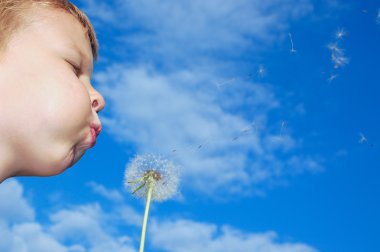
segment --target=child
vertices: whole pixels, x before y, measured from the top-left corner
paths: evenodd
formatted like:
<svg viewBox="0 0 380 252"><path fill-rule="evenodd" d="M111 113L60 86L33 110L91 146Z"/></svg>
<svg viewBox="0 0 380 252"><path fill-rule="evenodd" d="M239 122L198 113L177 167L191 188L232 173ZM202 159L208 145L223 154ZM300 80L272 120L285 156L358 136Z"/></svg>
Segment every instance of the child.
<svg viewBox="0 0 380 252"><path fill-rule="evenodd" d="M76 163L88 149L94 145L101 128L98 112L103 109L105 103L103 97L91 86L91 78L93 67L93 61L97 56L98 46L93 28L86 16L67 0L0 0L0 183L8 178L16 176L47 176L59 174Z"/></svg>

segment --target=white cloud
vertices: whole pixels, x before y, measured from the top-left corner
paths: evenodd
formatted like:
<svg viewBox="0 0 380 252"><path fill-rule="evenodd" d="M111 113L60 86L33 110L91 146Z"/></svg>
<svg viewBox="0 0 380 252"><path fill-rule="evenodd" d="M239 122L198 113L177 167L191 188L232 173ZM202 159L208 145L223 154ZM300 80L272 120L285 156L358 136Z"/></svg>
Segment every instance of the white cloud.
<svg viewBox="0 0 380 252"><path fill-rule="evenodd" d="M168 252L190 252L197 251L220 252L232 252L239 251L246 252L250 251L261 252L316 252L317 250L308 245L300 243L281 242L276 242L277 236L276 232L256 233L245 233L236 229L226 226L219 227L209 223L204 223L183 219L172 221L164 221L160 222L156 221L152 221L150 236L154 246Z"/></svg>
<svg viewBox="0 0 380 252"><path fill-rule="evenodd" d="M68 208L64 208L50 214L49 221L42 223L35 220L26 220L16 223L12 223L0 215L0 251L17 252L102 252L106 251L125 252L135 252L139 237L135 235L136 231L140 232L140 225L136 228L136 220L132 221L136 216L141 222L141 216L137 214L133 208L115 202L115 209L105 212L99 203L91 203L83 205L73 205ZM269 252L316 252L316 250L306 244L290 242L276 242L277 236L275 232L257 233L248 233L224 225L220 226L210 223L203 223L185 219L168 220L150 219L149 233L147 241L160 251L170 252L215 251L246 251ZM13 179L13 184L22 190L22 185ZM122 216L123 211L127 215L132 212L132 216ZM131 223L123 223L126 219ZM25 200L21 194L20 199Z"/></svg>
<svg viewBox="0 0 380 252"><path fill-rule="evenodd" d="M24 187L16 180L12 179L4 182L0 185L0 200L2 203L0 206L0 251L17 252L101 252L105 251L126 252L134 252L133 243L132 239L122 234L117 230L113 229L111 223L118 223L128 216L120 216L121 211L129 208L121 204L120 209L115 210L109 214L104 213L99 204L93 204L74 206L68 209L62 209L50 215L50 223L41 223L36 220L34 216L35 209L27 202L22 193ZM138 218L136 213L132 218Z"/></svg>
<svg viewBox="0 0 380 252"><path fill-rule="evenodd" d="M43 228L40 224L36 223L24 223L13 226L12 234L13 240L13 251L18 252L24 251L31 252L52 252L50 251L59 252L68 252L68 249L57 241L53 236L45 232L44 232Z"/></svg>
<svg viewBox="0 0 380 252"><path fill-rule="evenodd" d="M293 174L297 174L302 173L306 171L314 172L319 172L324 170L324 169L320 164L316 158L307 157L293 156L288 161L289 166L292 167L292 172Z"/></svg>
<svg viewBox="0 0 380 252"><path fill-rule="evenodd" d="M136 226L141 226L142 221L143 223L143 218L141 214L139 213L133 208L129 206L125 205L122 205L118 207L114 213L116 217L117 216L118 216L118 220L123 222L129 225Z"/></svg>
<svg viewBox="0 0 380 252"><path fill-rule="evenodd" d="M164 1L155 0L147 1L127 1L121 0L109 2L88 0L83 0L84 9L93 19L105 23L98 29L108 29L110 24L123 31L114 37L119 43L112 46L118 48L119 54L132 50L134 54L139 54L142 61L148 57L166 65L181 65L187 63L192 64L196 58L197 64L203 61L208 62L210 56L217 54L219 58L230 56L241 57L243 52L248 53L255 52L283 39L287 38L286 31L289 21L300 18L312 12L313 6L309 0L273 0L269 1L251 0L242 0L230 1L212 0L206 1L198 0Z"/></svg>
<svg viewBox="0 0 380 252"><path fill-rule="evenodd" d="M107 23L112 22L112 23L116 22L115 15L115 9L108 5L106 2L102 1L88 0L84 0L86 1L81 1L84 3L83 10L88 16L94 17L94 20L90 20L96 22L105 22Z"/></svg>
<svg viewBox="0 0 380 252"><path fill-rule="evenodd" d="M271 180L293 174L293 168L287 165L297 164L301 172L303 159L294 153L299 145L296 140L285 131L271 132L267 127L268 113L278 108L279 104L269 86L250 82L237 78L233 86L221 92L209 81L212 77L197 71L186 71L163 74L144 66L129 68L121 64L109 67L106 71L95 74L96 82L108 84L99 86L100 91L106 98L110 107L110 116L101 118L107 129L119 141L132 143L136 146L137 152L157 152L175 160L182 165L183 186L209 195L218 194L251 194ZM284 154L281 160L276 156L276 152ZM298 157L296 162L286 161Z"/></svg>
<svg viewBox="0 0 380 252"><path fill-rule="evenodd" d="M122 195L119 191L105 188L104 186L92 181L93 182L88 182L87 185L96 193L108 199L113 201L120 202L123 200L123 196Z"/></svg>
<svg viewBox="0 0 380 252"><path fill-rule="evenodd" d="M116 140L133 144L138 152L158 152L172 158L183 166L183 186L212 196L216 191L220 194L250 194L256 192L269 181L289 174L293 174L289 159L297 155L293 153L299 145L297 140L288 134L281 134L268 130L267 124L269 113L280 106L278 100L268 84L257 83L250 78L246 78L235 72L245 69L252 72L253 63L246 63L241 57L249 52L251 58L270 48L273 41L287 37L287 26L290 21L303 17L314 9L309 0L297 1L292 0L252 1L248 0L230 1L211 0L207 1L117 1L107 4L108 8L114 8L114 19L97 18L105 23L119 23L120 34L118 40L113 37L112 48L117 48L119 57L125 52L132 52L128 58L129 64L117 63L94 75L98 84L98 88L106 98L109 111L108 116L101 118L106 127ZM283 161L276 157L275 153L284 153ZM97 12L89 12L96 20ZM154 62L148 64L140 63L147 61ZM88 6L92 5L93 1L88 1Z"/></svg>
<svg viewBox="0 0 380 252"><path fill-rule="evenodd" d="M108 116L103 116L102 122L117 141L131 143L138 152L159 152L180 163L183 168L183 186L208 195L221 194L242 195L256 193L269 181L294 173L289 159L296 157L302 162L295 151L300 146L297 140L288 134L268 129L269 114L275 109L281 109L281 105L269 84L257 83L264 76L242 76L241 71L251 72L257 68L257 62L247 62L243 59L248 53L250 59L271 48L274 42L288 37L287 27L291 21L301 18L314 10L310 0L276 0L266 1L254 0L222 1L218 0L150 1L99 1L100 10L113 11L113 16L95 11L93 0L85 0L83 4L93 18L106 25L99 29L108 29L109 24L117 25L118 33L104 41L120 59L125 55L127 64L118 62L95 74L96 86L106 98L108 106ZM280 161L278 153L283 154Z"/></svg>
<svg viewBox="0 0 380 252"><path fill-rule="evenodd" d="M50 232L61 241L72 245L80 245L86 247L88 251L95 252L109 251L128 252L136 251L131 246L129 239L124 239L124 237L113 233L108 227L109 223L105 220L109 220L109 216L102 211L99 204L92 204L88 205L79 206L69 209L64 209L55 213L50 216L52 223L50 227Z"/></svg>
<svg viewBox="0 0 380 252"><path fill-rule="evenodd" d="M9 222L30 221L34 219L35 213L33 209L24 197L23 194L23 189L21 185L17 181L13 179L9 179L4 182L0 184L0 220L3 219L7 220Z"/></svg>
<svg viewBox="0 0 380 252"><path fill-rule="evenodd" d="M50 251L63 252L69 252L65 247L58 242L49 234L44 231L42 226L35 222L35 211L25 198L23 194L23 187L16 179L9 179L0 184L0 238L0 251L19 252L46 252Z"/></svg>

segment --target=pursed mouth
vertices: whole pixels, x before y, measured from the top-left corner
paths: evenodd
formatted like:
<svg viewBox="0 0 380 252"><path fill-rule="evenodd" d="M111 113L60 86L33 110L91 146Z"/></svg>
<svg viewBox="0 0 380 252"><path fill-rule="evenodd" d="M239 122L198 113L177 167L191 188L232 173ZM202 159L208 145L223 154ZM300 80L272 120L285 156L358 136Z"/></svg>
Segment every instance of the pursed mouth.
<svg viewBox="0 0 380 252"><path fill-rule="evenodd" d="M100 130L94 129L96 128L92 128L90 129L91 137L90 148L94 146L96 143L96 139L99 134L100 134Z"/></svg>
<svg viewBox="0 0 380 252"><path fill-rule="evenodd" d="M93 123L94 124L91 124L90 128L93 129L94 129L95 133L96 137L97 136L101 133L102 129L102 128L101 124L97 124Z"/></svg>
<svg viewBox="0 0 380 252"><path fill-rule="evenodd" d="M87 150L95 146L96 142L97 134L98 136L100 132L101 131L91 127L90 130L90 139L80 144L75 145L73 148L73 152L72 156L73 156L70 164L69 167L73 166L76 162L77 163Z"/></svg>
<svg viewBox="0 0 380 252"><path fill-rule="evenodd" d="M93 147L96 143L97 133L95 129L94 128L90 128L90 132L89 133L90 137L89 140L87 136L87 138L84 142L76 146L77 153L79 151L84 151L88 149Z"/></svg>

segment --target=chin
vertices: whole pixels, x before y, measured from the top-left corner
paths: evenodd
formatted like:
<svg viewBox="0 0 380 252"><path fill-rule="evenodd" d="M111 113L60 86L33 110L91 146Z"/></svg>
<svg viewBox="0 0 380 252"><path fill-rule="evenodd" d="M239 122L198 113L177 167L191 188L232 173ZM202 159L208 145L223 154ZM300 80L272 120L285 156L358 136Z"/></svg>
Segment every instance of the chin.
<svg viewBox="0 0 380 252"><path fill-rule="evenodd" d="M44 160L41 164L39 161L39 164L35 163L32 167L28 167L25 171L18 174L20 176L32 176L45 177L58 175L64 172L68 169L76 164L81 158L84 154L84 151L82 154L81 152L77 153L73 150L72 150L64 157L60 159L56 160Z"/></svg>
<svg viewBox="0 0 380 252"><path fill-rule="evenodd" d="M24 160L19 166L14 168L14 172L12 173L12 177L22 176L26 176L45 177L58 175L64 172L76 164L82 157L85 153L86 150L77 150L76 146L72 146L68 148L59 146L55 148L51 147L40 151L34 152L24 158Z"/></svg>

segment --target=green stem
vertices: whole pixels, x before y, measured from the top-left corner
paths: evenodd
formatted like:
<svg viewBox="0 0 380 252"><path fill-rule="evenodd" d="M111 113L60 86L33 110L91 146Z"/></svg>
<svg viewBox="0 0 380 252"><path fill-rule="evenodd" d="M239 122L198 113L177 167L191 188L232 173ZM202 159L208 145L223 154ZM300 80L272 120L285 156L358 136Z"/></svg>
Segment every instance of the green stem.
<svg viewBox="0 0 380 252"><path fill-rule="evenodd" d="M146 204L144 216L143 223L142 231L141 235L140 246L139 252L143 252L144 251L144 247L146 230L147 223L149 211L152 194L153 188L154 187L153 183L149 181L147 184L148 184L148 190Z"/></svg>

